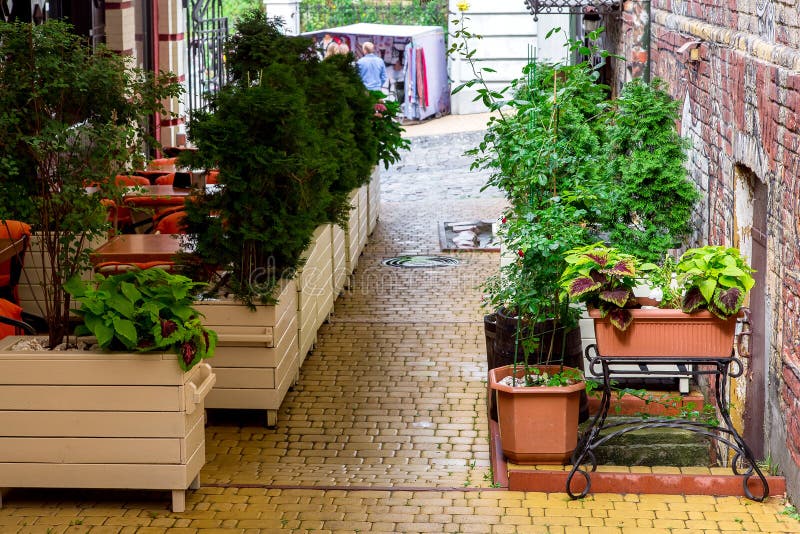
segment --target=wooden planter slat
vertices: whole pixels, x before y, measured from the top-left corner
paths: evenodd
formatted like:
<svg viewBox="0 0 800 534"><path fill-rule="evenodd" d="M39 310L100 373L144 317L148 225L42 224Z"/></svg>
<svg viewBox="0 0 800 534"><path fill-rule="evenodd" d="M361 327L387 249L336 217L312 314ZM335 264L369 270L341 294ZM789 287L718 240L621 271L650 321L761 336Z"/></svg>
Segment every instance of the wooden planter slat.
<svg viewBox="0 0 800 534"><path fill-rule="evenodd" d="M348 220L348 226L345 237L346 243L346 266L348 275L353 273L357 265L360 252L359 245L359 194L358 190L354 190L350 194L348 198L351 208Z"/></svg>
<svg viewBox="0 0 800 534"><path fill-rule="evenodd" d="M156 489L172 490L174 511L184 511L186 487L199 487L199 472L205 460L203 409L204 396L216 378L208 364L200 364L186 374L179 368L175 354L139 354L64 352L10 352L6 349L17 340L9 337L0 343L0 487L50 487Z"/></svg>
<svg viewBox="0 0 800 534"><path fill-rule="evenodd" d="M107 411L99 412L63 411L10 411L0 411L0 428L14 428L16 436L41 437L56 437L60 436L89 437L101 435L109 437L172 438L184 437L197 422L203 418L202 410L196 410L190 414L179 412L113 412Z"/></svg>
<svg viewBox="0 0 800 534"><path fill-rule="evenodd" d="M13 386L5 385L0 387L0 410L38 410L67 411L96 410L98 406L110 411L134 409L138 411L181 411L185 409L183 394L174 387L164 386L68 386L63 385L53 386Z"/></svg>
<svg viewBox="0 0 800 534"><path fill-rule="evenodd" d="M205 449L204 445L193 452L186 465L168 464L157 465L153 464L105 464L97 462L81 464L35 463L16 463L0 462L0 487L57 488L97 488L118 489L185 490L195 479L205 461Z"/></svg>
<svg viewBox="0 0 800 534"><path fill-rule="evenodd" d="M379 217L380 205L380 171L379 167L376 167L372 174L368 187L368 219L369 223L368 230L369 234L371 235L375 228Z"/></svg>
<svg viewBox="0 0 800 534"><path fill-rule="evenodd" d="M358 189L359 201L359 214L358 219L359 223L358 238L359 247L358 248L360 254L363 250L367 242L369 231L369 220L368 189L368 185L366 184Z"/></svg>
<svg viewBox="0 0 800 534"><path fill-rule="evenodd" d="M340 293L345 286L347 281L347 273L345 243L345 231L337 225L334 225L332 229L332 245L331 249L332 255L333 281L334 298Z"/></svg>
<svg viewBox="0 0 800 534"><path fill-rule="evenodd" d="M218 381L226 385L226 387L251 389L261 387L270 389L274 389L276 384L275 377L275 368L257 368L240 367L236 368L215 368L218 377Z"/></svg>

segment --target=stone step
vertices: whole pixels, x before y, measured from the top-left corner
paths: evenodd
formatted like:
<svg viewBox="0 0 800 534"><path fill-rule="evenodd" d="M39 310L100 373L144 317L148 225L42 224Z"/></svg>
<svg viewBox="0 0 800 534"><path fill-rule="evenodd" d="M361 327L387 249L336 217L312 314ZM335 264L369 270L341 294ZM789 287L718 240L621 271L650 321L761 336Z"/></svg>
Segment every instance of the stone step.
<svg viewBox="0 0 800 534"><path fill-rule="evenodd" d="M686 430L674 428L650 428L625 433L615 437L598 447L595 451L598 464L605 465L646 466L674 466L678 467L701 466L709 466L711 462L710 449L711 443L708 437ZM608 417L605 424L641 421L641 419L626 417ZM603 435L610 435L615 429L604 430ZM580 426L582 431L588 427L588 422Z"/></svg>

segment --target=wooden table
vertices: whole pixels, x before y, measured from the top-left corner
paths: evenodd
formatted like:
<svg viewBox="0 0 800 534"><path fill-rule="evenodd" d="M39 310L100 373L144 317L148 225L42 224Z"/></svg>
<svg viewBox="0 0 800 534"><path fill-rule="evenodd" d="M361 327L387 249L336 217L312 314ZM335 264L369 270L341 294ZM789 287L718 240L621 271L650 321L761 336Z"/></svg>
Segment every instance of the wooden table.
<svg viewBox="0 0 800 534"><path fill-rule="evenodd" d="M89 257L93 265L108 262L131 263L143 263L159 261L168 262L173 261L175 256L181 249L181 236L174 234L122 234L114 237L94 251Z"/></svg>
<svg viewBox="0 0 800 534"><path fill-rule="evenodd" d="M186 198L193 194L192 188L177 188L171 185L151 185L147 186L137 186L123 196L125 204L134 207L168 207L184 205Z"/></svg>

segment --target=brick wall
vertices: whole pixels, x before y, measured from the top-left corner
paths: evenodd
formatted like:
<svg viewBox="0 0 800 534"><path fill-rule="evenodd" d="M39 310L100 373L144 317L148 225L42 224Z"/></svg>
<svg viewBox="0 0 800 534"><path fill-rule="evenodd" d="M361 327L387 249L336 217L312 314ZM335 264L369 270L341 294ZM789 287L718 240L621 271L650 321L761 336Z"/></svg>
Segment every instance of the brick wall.
<svg viewBox="0 0 800 534"><path fill-rule="evenodd" d="M786 476L788 489L795 502L800 498L800 218L800 71L800 14L793 0L653 0L651 8L651 75L666 79L674 97L682 103L681 132L692 140L687 166L704 197L696 213L699 227L691 245L710 243L741 247L744 254L750 254L750 224L753 208L743 176L753 176L767 185L767 245L765 341L767 359L766 386L741 380L734 383L732 394L735 402L743 404L748 387L766 387L765 437L766 451ZM617 39L611 50L625 55L635 46L638 30L635 17L623 16L620 28L611 29ZM696 45L700 60L691 62L689 53ZM629 69L617 68L617 76L630 77ZM697 42L681 53L679 47L689 42Z"/></svg>
<svg viewBox="0 0 800 534"><path fill-rule="evenodd" d="M158 71L178 73L179 81L184 82L186 78L186 52L184 35L185 27L185 15L181 0L159 0L155 3L154 15L157 21L158 33ZM151 2L152 0L121 1L106 1L106 37L108 48L130 56L135 54L137 34L140 39L144 29L136 26L139 20L135 11L140 2ZM161 143L165 146L172 146L183 143L184 117L172 119L163 117L160 132ZM172 112L182 114L185 110L177 98L165 102L165 107Z"/></svg>

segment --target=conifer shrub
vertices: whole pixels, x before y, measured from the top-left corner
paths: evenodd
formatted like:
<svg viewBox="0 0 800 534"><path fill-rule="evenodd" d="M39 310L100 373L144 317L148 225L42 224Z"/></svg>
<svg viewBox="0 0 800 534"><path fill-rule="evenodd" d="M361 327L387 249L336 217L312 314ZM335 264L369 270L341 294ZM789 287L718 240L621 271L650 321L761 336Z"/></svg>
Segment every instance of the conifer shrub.
<svg viewBox="0 0 800 534"><path fill-rule="evenodd" d="M278 280L292 276L317 226L329 222L345 224L349 210L348 193L368 181L372 167L378 160L378 141L372 133L372 119L376 99L364 88L351 57L320 59L310 38L283 36L280 24L256 9L241 18L226 48L230 82L211 98L209 109L194 113L188 127L189 138L198 150L183 156L184 162L192 166L219 169L220 190L203 197L188 206L187 229L200 262L227 274L225 282L236 297L249 304L273 302L272 293Z"/></svg>

